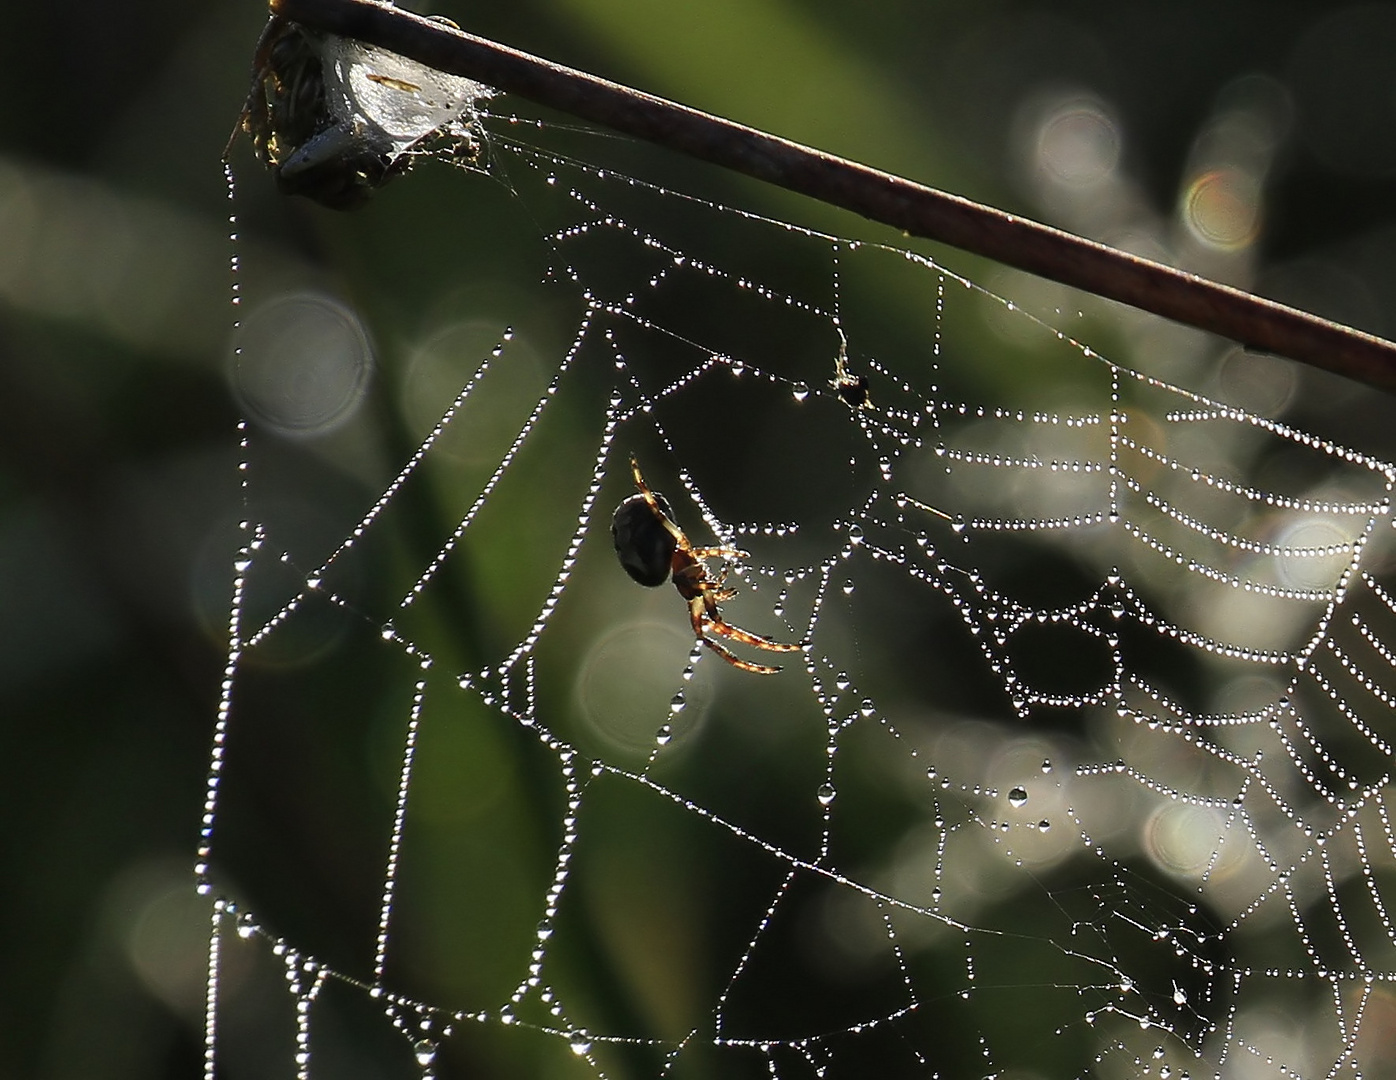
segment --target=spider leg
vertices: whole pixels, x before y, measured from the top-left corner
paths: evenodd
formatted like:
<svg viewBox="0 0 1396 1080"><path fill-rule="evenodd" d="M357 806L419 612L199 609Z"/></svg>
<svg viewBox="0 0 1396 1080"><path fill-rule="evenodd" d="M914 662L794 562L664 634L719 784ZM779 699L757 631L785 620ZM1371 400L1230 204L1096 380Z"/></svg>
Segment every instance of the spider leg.
<svg viewBox="0 0 1396 1080"><path fill-rule="evenodd" d="M222 155L222 162L228 162L235 143L240 134L247 130L246 125L260 87L269 69L272 49L277 37L284 32L289 23L285 17L273 14L263 29L254 48L253 69L251 83L248 94Z"/></svg>
<svg viewBox="0 0 1396 1080"><path fill-rule="evenodd" d="M757 673L772 674L782 669L778 667L758 664L743 660L731 653L725 646L708 636L708 631L728 639L770 651L800 651L800 645L775 642L727 623L721 616L710 591L705 590L689 600L690 617L695 636L707 646L738 668Z"/></svg>
<svg viewBox="0 0 1396 1080"><path fill-rule="evenodd" d="M732 625L724 620L719 609L718 603L735 595L735 590L715 588L705 582L689 603L695 631L701 637L705 636L702 630L707 629L728 639L770 651L799 651L802 647L797 644L779 643Z"/></svg>
<svg viewBox="0 0 1396 1080"><path fill-rule="evenodd" d="M706 637L701 637L702 643L726 661L741 670L757 674L775 674L782 670L779 666L775 666L758 664L739 658L718 642Z"/></svg>
<svg viewBox="0 0 1396 1080"><path fill-rule="evenodd" d="M706 628L726 638L745 644L770 651L791 652L800 651L802 647L798 644L777 642L729 624L719 616L706 621Z"/></svg>
<svg viewBox="0 0 1396 1080"><path fill-rule="evenodd" d="M697 587L710 598L710 602L705 602L710 618L719 618L716 605L733 598L739 593L735 587L726 587L725 583L731 569L730 565L723 565L715 578L704 572ZM728 553L746 557L746 552L730 552Z"/></svg>
<svg viewBox="0 0 1396 1080"><path fill-rule="evenodd" d="M637 490L644 498L651 511L675 540L678 548L685 551L692 551L691 544L683 531L665 514L645 480L640 470L637 459L632 453L630 460L633 478Z"/></svg>
<svg viewBox="0 0 1396 1080"><path fill-rule="evenodd" d="M718 558L732 561L745 559L750 557L748 552L738 549L726 547L692 547L691 552L696 558Z"/></svg>
<svg viewBox="0 0 1396 1080"><path fill-rule="evenodd" d="M720 626L727 629L726 624L709 616L703 593L689 600L690 616L696 638L728 663L742 670L758 674L774 674L781 670L779 667L754 663L740 658L723 645L707 636L704 631L709 627L716 629ZM724 631L718 628L719 634Z"/></svg>

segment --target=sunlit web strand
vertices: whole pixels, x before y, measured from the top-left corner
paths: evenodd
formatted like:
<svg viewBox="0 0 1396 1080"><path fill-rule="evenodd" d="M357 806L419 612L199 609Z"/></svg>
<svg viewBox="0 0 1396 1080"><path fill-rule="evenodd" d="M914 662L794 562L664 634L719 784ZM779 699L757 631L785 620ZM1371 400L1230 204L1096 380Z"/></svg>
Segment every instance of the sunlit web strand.
<svg viewBox="0 0 1396 1080"><path fill-rule="evenodd" d="M559 165L603 182L615 182L669 199L796 235L832 243L836 242L850 248L865 246L901 253L888 245L845 240L836 236L780 219L647 181L564 154L545 150L504 137L497 136L499 143L538 168ZM596 129L585 128L589 134Z"/></svg>
<svg viewBox="0 0 1396 1080"><path fill-rule="evenodd" d="M1391 464L1272 419L1225 406L1218 406L1203 413L1166 413L1165 417L1168 421L1183 423L1219 421L1248 424L1278 436L1286 441L1317 450L1331 457L1384 474L1390 482L1396 474ZM1176 389L1174 392L1190 396L1199 401L1207 400L1196 394Z"/></svg>
<svg viewBox="0 0 1396 1080"><path fill-rule="evenodd" d="M740 840L765 852L790 868L791 873L804 871L823 878L834 884L851 889L879 904L928 918L959 931L1002 938L1038 939L997 928L975 926L938 911L891 896L835 870L795 855L765 840L714 812L692 802L649 777L600 762L593 764L593 773L604 772L632 781L721 828ZM1054 940L1049 943L1059 954L1099 967L1118 975L1118 969L1096 956L1072 949Z"/></svg>
<svg viewBox="0 0 1396 1080"><path fill-rule="evenodd" d="M1388 668L1396 669L1396 653L1379 638L1375 629L1357 612L1353 612L1350 618L1350 624L1371 649L1378 655ZM1364 573L1364 583L1367 577Z"/></svg>
<svg viewBox="0 0 1396 1080"><path fill-rule="evenodd" d="M1152 550L1165 560L1215 582L1243 592L1251 592L1272 598L1309 603L1332 603L1340 597L1335 589L1314 589L1292 588L1265 584L1251 578L1244 578L1213 566L1166 543L1131 521L1125 520L1120 525L1128 535L1143 546ZM1278 663L1288 659L1288 654L1256 651L1215 643L1203 646L1212 651L1259 660L1269 657L1265 662Z"/></svg>
<svg viewBox="0 0 1396 1080"><path fill-rule="evenodd" d="M1317 514L1335 514L1368 517L1382 517L1390 513L1390 498L1377 502L1330 502L1287 496L1250 487L1210 473L1122 435L1118 438L1121 445L1176 472L1188 474L1193 481L1268 507ZM1375 467L1371 470L1386 479L1388 494L1392 488L1393 476L1383 469Z"/></svg>
<svg viewBox="0 0 1396 1080"><path fill-rule="evenodd" d="M255 554L263 542L263 530L244 518L239 527L247 540L235 555L233 567L234 572L227 627L228 642L221 682L200 824L199 841L194 870L199 891L206 896L212 892L212 884L209 878L213 839L219 800L219 787L226 758L226 747L232 713L236 678L245 646L242 637L242 620L245 608L247 579ZM240 459L240 492L245 512L248 499L248 429L245 421L238 421ZM211 1015L206 1019L211 1033L213 1020ZM210 967L214 967L216 957L210 954Z"/></svg>
<svg viewBox="0 0 1396 1080"><path fill-rule="evenodd" d="M1323 643L1331 655L1333 655L1340 665L1359 685L1363 689L1386 708L1396 710L1396 696L1387 691L1371 678L1357 662L1345 652L1334 638L1328 636ZM1383 744L1373 743L1380 750Z"/></svg>
<svg viewBox="0 0 1396 1080"><path fill-rule="evenodd" d="M1367 890L1368 898L1377 914L1380 923L1389 941L1396 946L1396 928L1387 910L1379 889L1372 874L1363 874L1364 884ZM1365 867L1373 865L1367 846L1361 822L1354 820L1352 828L1352 834L1361 864Z"/></svg>
<svg viewBox="0 0 1396 1080"><path fill-rule="evenodd" d="M355 546L425 459L429 452L488 372L493 361L502 356L504 344L512 340L513 329L507 329L489 357L482 361L432 428L387 486L382 494L328 557L315 569L305 575L308 588L294 596L249 637L248 646L256 646L295 614L310 592L318 590L320 582L331 566L344 554Z"/></svg>
<svg viewBox="0 0 1396 1080"><path fill-rule="evenodd" d="M592 512L602 487L608 461L618 428L616 413L617 402L614 398L608 406L600 444L594 459L586 493L577 516L577 524L569 541L559 574L526 636L500 665L501 672L510 669L522 658L531 654L563 593L570 578L572 569L590 528Z"/></svg>
<svg viewBox="0 0 1396 1080"><path fill-rule="evenodd" d="M812 303L774 289L751 278L731 275L717 264L685 254L678 249L672 248L622 218L606 213L598 204L575 189L569 189L568 194L573 200L598 216L595 221L569 227L551 235L550 239L559 247L566 241L585 235L593 229L609 229L628 235L643 247L668 256L672 265L662 270L648 281L649 288L657 290L673 269L682 268L754 293L764 300L832 320L832 314Z"/></svg>
<svg viewBox="0 0 1396 1080"><path fill-rule="evenodd" d="M1276 545L1242 536L1210 525L1179 509L1162 497L1144 489L1138 482L1130 479L1130 488L1144 496L1145 503L1189 530L1213 542L1252 554L1274 557L1315 559L1332 557L1337 555L1354 556L1360 552L1360 544L1356 540L1322 546L1302 546Z"/></svg>
<svg viewBox="0 0 1396 1080"><path fill-rule="evenodd" d="M558 369L538 399L515 437L477 496L455 527L450 536L397 605L404 609L410 606L445 563L494 489L543 414L582 348L592 324L592 313L589 309L584 315Z"/></svg>
<svg viewBox="0 0 1396 1080"><path fill-rule="evenodd" d="M373 967L375 983L381 983L384 975L389 932L406 820L409 788L416 756L417 744L426 689L425 681L418 681L415 687L402 756L392 828L390 835L387 861L384 873Z"/></svg>
<svg viewBox="0 0 1396 1080"><path fill-rule="evenodd" d="M1393 827L1387 804L1387 792L1384 790L1377 795L1376 805L1382 828L1382 832L1386 842L1386 853L1396 859L1396 831Z"/></svg>

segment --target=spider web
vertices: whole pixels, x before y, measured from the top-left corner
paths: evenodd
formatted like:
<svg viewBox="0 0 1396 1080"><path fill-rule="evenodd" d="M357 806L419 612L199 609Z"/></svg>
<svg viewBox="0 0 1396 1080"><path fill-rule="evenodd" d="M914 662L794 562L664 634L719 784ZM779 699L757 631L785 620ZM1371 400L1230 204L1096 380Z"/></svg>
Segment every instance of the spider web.
<svg viewBox="0 0 1396 1080"><path fill-rule="evenodd" d="M336 385L343 406L303 426L284 422L254 366L254 303L241 337L245 521L229 618L230 656L211 766L200 886L214 897L208 1064L221 1075L760 1076L1388 1076L1396 969L1389 761L1396 602L1390 571L1392 465L1221 394L1196 363L1224 345L1080 300L1034 315L922 254L794 223L789 203L762 214L736 208L717 180L597 136L502 115L486 119L488 156L464 171L429 162L403 184L438 185L455 216L440 244L525 281L506 296L451 292L414 340L381 343L374 373L331 379L319 350L277 328L286 380ZM695 546L730 546L728 621L803 652L733 651L786 669L770 677L739 671L695 641L673 588L639 589L618 567L607 530L613 509L632 493L631 453ZM1274 361L1237 354L1229 365L1276 376ZM333 321L349 310L303 296L295 300ZM1117 340L1130 368L1081 342ZM377 275L420 279L385 256Z"/></svg>

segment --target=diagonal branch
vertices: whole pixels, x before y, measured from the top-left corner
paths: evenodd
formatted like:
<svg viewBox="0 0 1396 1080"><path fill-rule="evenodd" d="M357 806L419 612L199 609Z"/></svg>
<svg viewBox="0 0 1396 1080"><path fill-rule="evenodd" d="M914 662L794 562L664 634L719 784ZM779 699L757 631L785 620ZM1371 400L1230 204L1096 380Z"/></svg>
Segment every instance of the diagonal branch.
<svg viewBox="0 0 1396 1080"><path fill-rule="evenodd" d="M442 71L476 80L503 91L835 205L916 236L940 242L1233 340L1249 348L1279 354L1396 394L1396 344L1249 293L740 125L510 48L374 0L270 0L271 12L307 27L370 43Z"/></svg>

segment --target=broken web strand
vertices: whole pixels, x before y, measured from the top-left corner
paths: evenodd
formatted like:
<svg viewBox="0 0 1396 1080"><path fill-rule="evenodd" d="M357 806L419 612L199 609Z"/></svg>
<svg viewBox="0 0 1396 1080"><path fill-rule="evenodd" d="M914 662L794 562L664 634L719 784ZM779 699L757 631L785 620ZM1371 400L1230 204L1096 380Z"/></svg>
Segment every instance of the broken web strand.
<svg viewBox="0 0 1396 1080"><path fill-rule="evenodd" d="M986 641L984 653L991 666L1007 678L1011 675L1011 666L1004 663L1003 645L1012 637L1012 632L1035 621L1051 621L1053 617L1072 625L1079 625L1100 609L1108 599L1104 593L1084 604L1068 609L1049 610L1021 604L1010 594L988 589L973 568L971 559L957 555L957 561L971 563L968 569L949 565L925 570L913 559L921 557L912 552L863 538L859 544L847 539L844 543L848 556L840 552L835 561L808 565L796 571L793 583L807 578L821 580L826 587L833 574L832 567L839 566L850 557L855 547L860 549L859 559L871 559L895 566L903 573L931 582L944 594L953 596L963 619L973 635ZM1142 721L1154 722L1158 717L1179 717L1179 722L1164 721L1163 729L1183 733L1197 729L1201 716L1171 702L1145 680L1131 675L1126 692L1123 674L1126 664L1117 648L1113 653L1113 682L1101 695L1108 700L1113 693L1120 702L1130 693L1133 713ZM1262 650L1248 649L1234 650L1221 641L1159 620L1145 601L1124 578L1111 587L1128 598L1127 613L1129 619L1146 623L1162 635L1181 640L1201 650L1223 654L1229 652L1237 659L1254 663L1292 662L1295 654L1271 656ZM970 520L968 528L960 532L1065 531L1095 522L1090 516L1049 518L1007 518L981 515ZM1279 738L1286 748L1285 754L1312 788L1318 789L1322 783L1318 775L1307 763L1310 752L1324 754L1322 741L1310 727L1300 722L1291 722L1292 731L1281 730ZM1108 773L1127 776L1142 787L1201 809L1217 809L1221 804L1208 798L1188 793L1185 787L1160 783L1146 772L1128 767L1122 771L1112 767L1101 769L1099 773L1085 765L1079 775L1087 778ZM852 537L856 528L861 538L867 530L863 526L885 527L888 521L883 515L889 505L890 489L876 485L867 501L853 510L846 525L848 537ZM1346 585L1324 595L1324 590L1283 588L1252 580L1236 573L1222 575L1225 583L1236 582L1233 589L1251 585L1257 590L1271 590L1268 594L1287 599L1324 598L1333 610L1345 600ZM1044 466L1028 457L995 456L951 446L947 448L952 463L986 465L998 470L1021 468L1040 469ZM1142 443L1128 443L1119 436L1119 425L1112 411L1110 450L1108 473L1112 481L1109 514L1118 514L1116 503L1120 489L1113 482L1120 475L1127 475L1120 463L1120 447L1145 453L1153 449ZM532 647L547 626L546 612L534 625L535 631L522 649L512 657L508 670L521 658L527 662L521 700L528 707L534 702ZM1356 1020L1349 1022L1348 1016L1360 1016L1365 1008L1365 997L1361 1009L1344 1011L1337 979L1330 982L1334 994L1345 1060L1351 1057L1355 1044ZM1275 557L1312 558L1334 553L1344 554L1343 545L1328 545L1324 547L1289 545L1272 546L1258 553ZM659 403L685 395L705 369L696 368L687 375L663 384L662 389L649 395L650 402ZM1016 699L1019 710L1036 705L1099 703L1099 698L1089 696L1075 697L1065 696L1057 697L1030 690L1026 696ZM973 813L940 833L942 850L937 869L945 857L943 851L949 835L965 833L969 829L988 829L988 820ZM1293 509L1303 512L1353 512L1354 503L1291 500ZM1176 543L1166 543L1141 530L1139 541L1163 557L1175 560L1188 558ZM737 369L752 373L762 380L781 379L758 364L728 356L719 361L735 373ZM1299 891L1286 885L1284 891L1296 926L1303 926L1304 899ZM716 526L716 520L701 499L701 491L685 470L681 475L684 486L703 509L702 516L710 527ZM1199 531L1191 526L1197 519L1168 505L1161 508L1161 515L1194 532ZM1244 414L1203 402L1213 417L1230 421L1252 422ZM1131 1012L1127 1006L1111 1005L1100 1010L1136 1021L1150 1018L1149 1012L1136 1010ZM1326 849L1320 848L1324 865L1325 892L1333 899L1338 895L1328 864L1329 856ZM898 477L898 460L890 455L887 469L879 463L880 483L887 484ZM1123 894L1129 890L1129 872L1116 863L1112 872L1113 883ZM803 864L788 852L780 851L779 860L793 869L818 869L818 863ZM959 788L967 799L983 796L991 789L960 783ZM1326 643L1334 641L1329 635L1329 619L1324 618L1315 632L1314 641ZM1230 482L1205 472L1191 481L1217 487ZM944 404L932 399L936 407L935 415L965 414L965 406L945 408ZM652 321L625 316L648 331L664 333L666 328ZM1081 471L1078 467L1092 468L1100 462L1065 459L1065 468L1070 471ZM776 913L786 890L781 889L770 907L771 914L760 924L764 928ZM811 637L820 632L820 608L817 603L810 621ZM1292 816L1291 820L1303 820L1306 810L1284 805L1285 816ZM1060 426L1060 417L1050 413L1030 422ZM1222 852L1215 845L1209 855L1208 874L1212 873ZM1354 562L1362 557L1361 545L1354 543L1345 551ZM1165 467L1175 470L1187 467L1184 457L1164 462ZM1173 991L1173 1004L1180 1005L1187 1003L1187 995L1179 988ZM1246 1045L1239 1035L1227 1038L1223 1049ZM602 305L607 314L618 314L627 310L623 304ZM824 811L825 835L836 804L831 801ZM1326 695L1337 704L1346 707L1340 696L1341 692L1336 686ZM1009 418L1020 424L1029 423L1026 418L1008 413L998 413L997 419ZM682 803L688 813L699 813L702 807L688 799ZM1200 562L1186 567L1190 572L1202 574L1209 568ZM981 1034L978 1040L987 1060L992 1060L987 1042ZM830 658L819 655L808 664L832 665ZM1112 394L1118 394L1118 372L1112 368ZM967 966L973 971L974 949L966 949ZM927 534L918 527L912 530L920 546L919 541L927 539ZM848 572L855 577L860 576L861 566L856 560ZM1125 1042L1115 1042L1115 1048L1121 1055L1129 1052ZM1129 912L1123 904L1114 909L1113 915L1118 916ZM1145 496L1150 488L1140 485L1134 493ZM1311 943L1309 953L1316 957L1321 950ZM995 636L995 623L1009 629ZM420 652L420 647L411 642L399 643ZM797 396L798 383L791 383L791 396ZM530 723L538 722L532 712L525 711ZM1318 650L1311 649L1299 655L1306 657L1314 655ZM1295 437L1293 432L1278 432L1282 438ZM899 394L910 395L909 389L904 383ZM942 292L946 280L943 274L938 277ZM589 501L584 509L589 517L593 504ZM889 894L873 891L872 895L891 898ZM507 688L502 696L507 701L512 697ZM766 298L774 300L777 294L770 290ZM898 1016L891 1013L884 1021L891 1022ZM583 525L576 534L578 538L586 531ZM1121 984L1129 983L1127 977L1120 975ZM926 559L935 558L933 546ZM1178 394L1178 388L1169 386L1167 390ZM1090 350L1082 348L1082 354L1090 357ZM598 483L594 477L592 500ZM1270 500L1274 494L1258 493ZM1011 689L1018 684L1011 680L1007 685ZM1164 383L1154 383L1155 388L1165 387ZM739 981L740 970L732 982ZM978 411L980 407L970 406L971 410ZM986 415L995 416L992 408ZM1337 646L1328 644L1332 652ZM576 275L585 281L585 274ZM1257 774L1264 781L1264 773ZM907 502L915 509L916 503ZM1353 710L1354 717L1361 715Z"/></svg>

